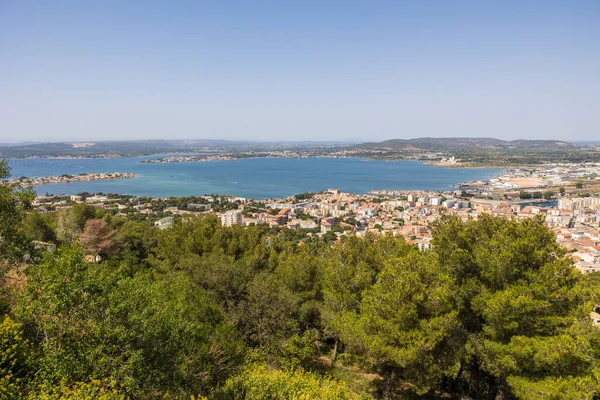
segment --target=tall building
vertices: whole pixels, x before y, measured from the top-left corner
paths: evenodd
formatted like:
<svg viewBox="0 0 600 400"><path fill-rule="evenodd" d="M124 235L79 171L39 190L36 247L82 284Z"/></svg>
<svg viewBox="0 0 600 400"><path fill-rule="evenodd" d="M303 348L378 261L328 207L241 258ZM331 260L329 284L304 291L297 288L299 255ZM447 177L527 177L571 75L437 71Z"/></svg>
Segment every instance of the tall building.
<svg viewBox="0 0 600 400"><path fill-rule="evenodd" d="M241 225L242 223L242 215L241 211L237 210L231 210L226 212L221 215L221 222L223 226L231 226L235 224L237 224Z"/></svg>

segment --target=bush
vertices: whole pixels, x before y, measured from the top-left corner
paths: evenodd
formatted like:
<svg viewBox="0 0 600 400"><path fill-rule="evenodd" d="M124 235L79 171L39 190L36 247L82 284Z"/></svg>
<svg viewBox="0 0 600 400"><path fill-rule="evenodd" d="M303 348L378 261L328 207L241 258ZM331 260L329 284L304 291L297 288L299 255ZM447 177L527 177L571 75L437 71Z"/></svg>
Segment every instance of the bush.
<svg viewBox="0 0 600 400"><path fill-rule="evenodd" d="M20 376L24 355L28 347L28 342L24 339L20 323L15 322L9 316L5 316L0 323L0 399L12 399L21 397L21 386L22 380Z"/></svg>
<svg viewBox="0 0 600 400"><path fill-rule="evenodd" d="M527 192L521 191L519 195L520 199L531 199L532 195L531 193Z"/></svg>
<svg viewBox="0 0 600 400"><path fill-rule="evenodd" d="M63 380L60 385L46 384L41 385L33 392L29 393L27 400L75 400L83 399L96 400L125 400L129 398L123 394L116 388L114 383L97 380L92 380L88 383L80 382L68 386Z"/></svg>
<svg viewBox="0 0 600 400"><path fill-rule="evenodd" d="M358 397L352 393L341 383L329 378L324 378L312 373L306 372L300 369L294 370L271 370L264 364L256 364L248 366L242 373L229 379L221 390L211 397L217 400L233 400L237 399L250 400L319 399L327 400L358 399Z"/></svg>
<svg viewBox="0 0 600 400"><path fill-rule="evenodd" d="M346 366L350 366L356 363L358 358L354 355L350 353L341 353L337 355L337 362L342 365Z"/></svg>

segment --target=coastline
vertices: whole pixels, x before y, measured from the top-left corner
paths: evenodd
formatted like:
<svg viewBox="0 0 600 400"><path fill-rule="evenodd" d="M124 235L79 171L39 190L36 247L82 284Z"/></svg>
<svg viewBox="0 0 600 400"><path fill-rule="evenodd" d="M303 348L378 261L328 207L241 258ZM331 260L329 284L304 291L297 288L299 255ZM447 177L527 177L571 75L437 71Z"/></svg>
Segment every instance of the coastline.
<svg viewBox="0 0 600 400"><path fill-rule="evenodd" d="M103 160L133 158L148 158L138 162L142 164L183 163L218 161L227 161L248 159L275 158L297 159L316 158L354 158L366 160L397 162L401 161L418 162L441 168L456 168L475 169L498 168L506 169L523 168L539 168L545 164L512 163L507 164L463 162L447 163L438 159L410 157L384 157L366 154L329 153L298 151L254 151L252 152L227 152L203 154L195 154L187 152L178 153L174 152L149 154L103 154L88 156L38 156L12 157L8 159L19 160L52 159L59 160Z"/></svg>
<svg viewBox="0 0 600 400"><path fill-rule="evenodd" d="M76 175L72 175L66 174L58 176L37 177L33 178L29 177L22 177L14 179L10 179L2 181L3 184L12 185L20 185L35 186L47 184L52 184L93 181L104 180L127 179L135 178L139 177L139 174L118 172L108 172L104 173L83 173Z"/></svg>
<svg viewBox="0 0 600 400"><path fill-rule="evenodd" d="M251 156L237 157L229 153L216 156L174 156L162 158L157 157L146 160L140 161L141 164L195 163L198 162L223 161L227 161L251 159L262 159L266 158L277 159L297 159L318 158L339 159L354 158L366 161L406 162L417 162L441 168L452 168L479 169L498 168L502 169L531 167L540 166L535 164L528 165L524 164L490 164L458 163L451 164L422 159L406 158L397 158L395 159L354 155L326 155L284 156L267 155L263 156L257 155Z"/></svg>

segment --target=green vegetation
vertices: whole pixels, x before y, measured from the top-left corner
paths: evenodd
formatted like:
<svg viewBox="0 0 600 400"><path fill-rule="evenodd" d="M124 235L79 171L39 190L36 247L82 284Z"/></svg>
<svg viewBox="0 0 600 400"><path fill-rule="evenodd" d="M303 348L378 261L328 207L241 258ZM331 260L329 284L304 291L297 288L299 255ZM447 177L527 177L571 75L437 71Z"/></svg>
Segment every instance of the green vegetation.
<svg viewBox="0 0 600 400"><path fill-rule="evenodd" d="M532 198L532 194L528 192L522 191L519 194L520 199L530 199Z"/></svg>
<svg viewBox="0 0 600 400"><path fill-rule="evenodd" d="M596 272L594 273L589 274L589 278L590 282L592 285L600 287L600 273Z"/></svg>
<svg viewBox="0 0 600 400"><path fill-rule="evenodd" d="M600 330L590 323L589 314L598 300L597 276L589 278L575 271L541 218L516 221L484 215L476 221L463 222L455 217L442 217L433 228L433 251L420 252L401 238L367 236L336 241L333 233L324 237L262 226L224 228L212 214L174 219L172 227L160 230L145 220L133 221L81 203L67 210L38 214L28 208L33 193L0 185L0 399L210 399L363 399L458 398L587 399L600 391Z"/></svg>
<svg viewBox="0 0 600 400"><path fill-rule="evenodd" d="M245 369L239 374L229 379L222 388L218 389L214 394L214 399L233 400L256 399L272 400L283 399L329 399L342 400L359 398L347 389L343 384L327 378L320 377L313 373L308 373L301 370L272 370L263 364L258 365L252 365Z"/></svg>
<svg viewBox="0 0 600 400"><path fill-rule="evenodd" d="M293 197L297 198L295 199L301 201L305 200L309 200L317 193L313 192L304 192L306 193L297 194Z"/></svg>
<svg viewBox="0 0 600 400"><path fill-rule="evenodd" d="M543 194L544 199L549 200L553 198L556 194L554 191L545 191Z"/></svg>

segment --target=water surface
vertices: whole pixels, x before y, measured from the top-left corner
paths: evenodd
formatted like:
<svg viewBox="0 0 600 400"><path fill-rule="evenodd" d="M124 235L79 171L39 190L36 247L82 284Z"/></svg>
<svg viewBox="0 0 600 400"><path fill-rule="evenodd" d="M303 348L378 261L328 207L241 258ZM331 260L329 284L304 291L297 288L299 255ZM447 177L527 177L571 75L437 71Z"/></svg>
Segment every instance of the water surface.
<svg viewBox="0 0 600 400"><path fill-rule="evenodd" d="M219 161L145 164L140 161L151 157L132 157L115 159L9 159L13 177L27 176L31 177L52 176L67 174L110 172L127 172L139 174L139 178L41 185L36 187L38 194L72 194L86 191L91 193L100 192L162 197L213 194L227 194L256 199L287 196L308 191L317 191L334 188L353 193L366 193L373 189L405 190L449 190L455 184L467 181L489 179L501 173L502 169L484 168L443 168L412 161L383 161L354 158L309 158L299 159L261 158Z"/></svg>

